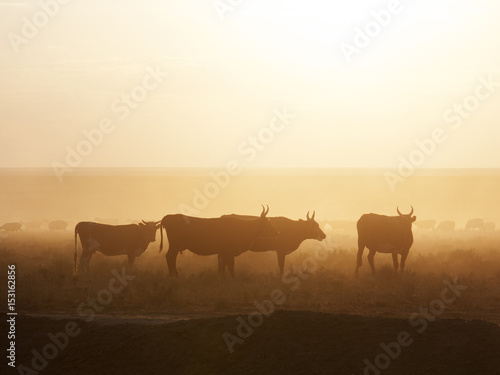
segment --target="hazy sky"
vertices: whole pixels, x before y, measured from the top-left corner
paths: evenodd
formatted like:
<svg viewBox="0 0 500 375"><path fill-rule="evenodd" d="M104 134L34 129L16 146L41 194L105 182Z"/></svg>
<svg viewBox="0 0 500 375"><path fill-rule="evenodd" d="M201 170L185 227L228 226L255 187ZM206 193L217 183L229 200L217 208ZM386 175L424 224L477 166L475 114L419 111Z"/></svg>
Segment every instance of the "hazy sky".
<svg viewBox="0 0 500 375"><path fill-rule="evenodd" d="M365 1L243 0L231 10L227 0L146 1L124 0L74 0L55 6L55 0L0 0L0 167L50 167L55 162L82 167L221 167L234 158L249 167L397 168L401 157L419 159L417 141L434 136L437 141L423 143L428 152L417 166L443 168L500 168L500 22L499 0L461 0ZM89 143L83 132L93 135L96 146ZM84 155L67 158L72 149ZM107 133L97 134L100 125Z"/></svg>

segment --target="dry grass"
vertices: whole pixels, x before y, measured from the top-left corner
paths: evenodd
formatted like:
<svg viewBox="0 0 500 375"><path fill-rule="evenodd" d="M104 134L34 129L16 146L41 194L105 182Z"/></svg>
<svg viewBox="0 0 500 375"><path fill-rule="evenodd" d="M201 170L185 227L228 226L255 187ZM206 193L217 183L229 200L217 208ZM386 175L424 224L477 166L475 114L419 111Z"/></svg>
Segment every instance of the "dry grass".
<svg viewBox="0 0 500 375"><path fill-rule="evenodd" d="M360 278L355 278L353 274L356 256L356 238L354 233L334 232L330 234L328 258L318 262L315 272L302 274L303 279L292 273L284 282L279 275L275 253L245 253L236 259L237 279L220 278L216 272L216 257L198 257L187 251L178 257L179 279L169 279L164 255L157 255L158 243L152 244L147 252L137 259L133 273L136 277L124 291L115 295L111 303L103 308L102 314L128 313L132 314L224 311L241 312L256 310L254 302L269 299L271 291L278 288L287 296L282 308L382 316L405 317L439 297L444 286L443 281L457 279L468 288L446 313L450 316L470 319L477 318L500 323L500 233L475 233L457 232L446 235L430 232L415 231L415 242L408 259L406 274L394 275L391 256L379 253L374 260L378 273L372 277L365 256ZM75 315L77 306L96 296L99 291L106 287L112 277L111 270L121 270L126 264L126 257L108 258L98 254L91 260L92 280L73 281L73 238L71 233L28 232L1 238L0 246L2 270L14 262L17 266L17 310L27 312L61 312ZM297 272L311 257L318 243L307 240L295 253L287 257L286 270ZM6 281L0 285L1 293L6 294Z"/></svg>

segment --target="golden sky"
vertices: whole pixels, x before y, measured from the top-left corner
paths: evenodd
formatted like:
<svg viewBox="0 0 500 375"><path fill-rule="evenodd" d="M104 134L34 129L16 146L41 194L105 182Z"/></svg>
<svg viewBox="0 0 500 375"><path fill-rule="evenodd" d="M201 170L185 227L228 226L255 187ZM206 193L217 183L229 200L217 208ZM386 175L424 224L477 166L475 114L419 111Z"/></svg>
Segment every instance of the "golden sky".
<svg viewBox="0 0 500 375"><path fill-rule="evenodd" d="M417 166L424 168L500 168L500 23L500 7L497 0L329 1L267 0L190 0L184 1L78 0L0 0L0 167L51 167L55 162L80 167L220 167L235 158L247 167L397 168L402 159L420 160L417 152L426 153ZM77 159L67 156L73 152L81 153ZM422 141L434 137L433 143Z"/></svg>

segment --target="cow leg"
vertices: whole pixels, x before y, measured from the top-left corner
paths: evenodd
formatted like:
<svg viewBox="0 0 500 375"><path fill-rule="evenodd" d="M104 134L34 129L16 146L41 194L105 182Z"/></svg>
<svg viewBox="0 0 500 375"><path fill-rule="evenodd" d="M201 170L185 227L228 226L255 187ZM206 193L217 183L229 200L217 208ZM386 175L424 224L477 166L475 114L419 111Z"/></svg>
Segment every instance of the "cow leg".
<svg viewBox="0 0 500 375"><path fill-rule="evenodd" d="M357 259L357 263L355 271L355 272L356 277L358 274L358 270L362 265L362 257L365 246L363 242L362 241L358 239L358 248Z"/></svg>
<svg viewBox="0 0 500 375"><path fill-rule="evenodd" d="M368 255L367 258L371 268L373 275L375 272L374 261L374 257L376 253L376 251L374 250L370 250Z"/></svg>
<svg viewBox="0 0 500 375"><path fill-rule="evenodd" d="M135 255L133 254L128 254L128 264L129 270L132 270L135 259Z"/></svg>
<svg viewBox="0 0 500 375"><path fill-rule="evenodd" d="M83 248L80 260L80 265L79 269L81 273L87 275L87 277L90 277L90 266L89 266L91 258L92 258L93 252L90 250Z"/></svg>
<svg viewBox="0 0 500 375"><path fill-rule="evenodd" d="M393 262L395 271L396 274L398 271L399 264L398 263L398 257L397 259L398 254L396 253L392 253Z"/></svg>
<svg viewBox="0 0 500 375"><path fill-rule="evenodd" d="M226 261L224 256L220 254L219 253L217 258L218 260L218 272L220 276L223 276L225 271L226 263Z"/></svg>
<svg viewBox="0 0 500 375"><path fill-rule="evenodd" d="M167 252L166 255L166 259L169 271L169 276L172 277L178 277L178 273L176 269L176 260L178 253L179 252L175 249L170 248Z"/></svg>
<svg viewBox="0 0 500 375"><path fill-rule="evenodd" d="M233 256L228 256L226 262L228 269L229 272L232 278L235 278L234 266L235 264L235 257Z"/></svg>
<svg viewBox="0 0 500 375"><path fill-rule="evenodd" d="M285 253L280 253L278 250L277 255L278 261L278 265L280 270L280 274L283 275L284 271L285 257Z"/></svg>
<svg viewBox="0 0 500 375"><path fill-rule="evenodd" d="M401 266L400 270L402 274L403 273L405 266L405 262L408 255L408 252L401 254Z"/></svg>

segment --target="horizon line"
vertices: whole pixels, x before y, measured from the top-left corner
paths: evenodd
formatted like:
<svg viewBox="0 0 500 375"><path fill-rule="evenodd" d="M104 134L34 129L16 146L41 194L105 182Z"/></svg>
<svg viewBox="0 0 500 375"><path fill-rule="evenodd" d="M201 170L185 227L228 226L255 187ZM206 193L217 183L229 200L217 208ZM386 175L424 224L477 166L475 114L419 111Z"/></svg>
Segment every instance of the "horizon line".
<svg viewBox="0 0 500 375"><path fill-rule="evenodd" d="M222 167L114 167L84 167L80 168L74 168L73 172L67 174L65 177L78 176L128 175L147 175L151 174L170 175L197 175L226 170ZM271 168L243 168L239 175L303 175L372 175L382 176L387 172L399 173L396 168L337 167L336 168L312 167L301 167L297 168L289 167L273 167ZM500 168L416 168L413 175L416 176L455 176L500 175ZM0 175L4 176L13 175L35 175L46 176L55 175L52 168L42 167L0 167Z"/></svg>

